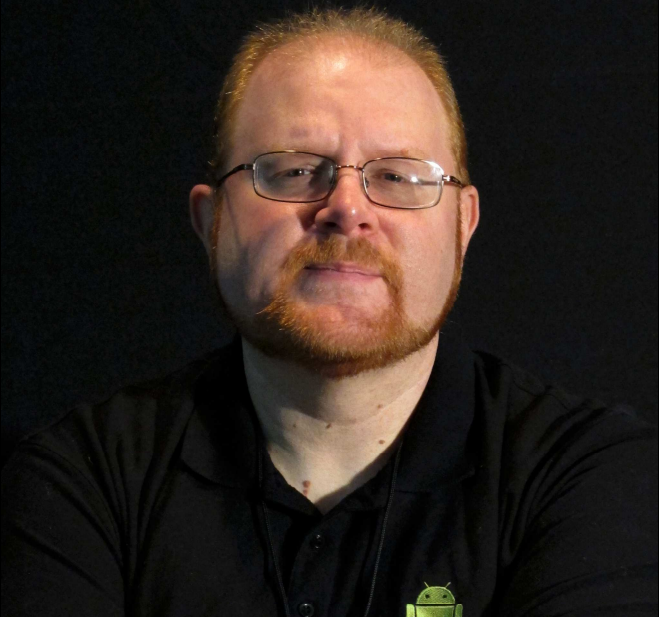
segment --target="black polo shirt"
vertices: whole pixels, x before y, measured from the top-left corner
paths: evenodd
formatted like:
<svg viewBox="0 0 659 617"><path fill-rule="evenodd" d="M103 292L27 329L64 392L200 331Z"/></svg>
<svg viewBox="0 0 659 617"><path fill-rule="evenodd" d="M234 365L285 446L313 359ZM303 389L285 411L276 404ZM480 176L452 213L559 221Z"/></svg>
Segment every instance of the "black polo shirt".
<svg viewBox="0 0 659 617"><path fill-rule="evenodd" d="M246 385L239 340L165 379L123 389L102 404L78 407L57 422L22 441L3 471L3 608L7 615L164 616L285 615L273 560L278 562L291 615L362 617L372 591L371 617L538 617L614 615L657 615L657 563L656 430L638 419L631 410L573 397L490 355L469 350L454 327L440 336L438 356L426 389L404 435L384 537L384 513L392 483L395 457L373 478L324 515L281 477L265 451ZM259 483L259 448L264 466Z"/></svg>

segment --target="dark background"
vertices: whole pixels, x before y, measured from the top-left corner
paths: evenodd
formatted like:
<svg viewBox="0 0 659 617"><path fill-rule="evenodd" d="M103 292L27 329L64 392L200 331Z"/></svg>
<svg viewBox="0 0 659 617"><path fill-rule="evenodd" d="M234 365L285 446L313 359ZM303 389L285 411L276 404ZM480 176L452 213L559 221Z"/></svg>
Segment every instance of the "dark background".
<svg viewBox="0 0 659 617"><path fill-rule="evenodd" d="M2 1L2 459L21 435L52 420L77 402L99 400L123 385L169 372L227 340L231 333L216 317L207 277L207 258L188 221L188 189L205 178L215 97L240 37L257 21L283 15L283 8L303 8L307 2L131 2ZM447 57L468 130L472 179L481 191L481 222L468 254L462 290L455 312L474 347L489 350L577 393L632 405L652 423L657 419L657 6L655 1L562 1L548 2L382 2L378 5L424 29Z"/></svg>

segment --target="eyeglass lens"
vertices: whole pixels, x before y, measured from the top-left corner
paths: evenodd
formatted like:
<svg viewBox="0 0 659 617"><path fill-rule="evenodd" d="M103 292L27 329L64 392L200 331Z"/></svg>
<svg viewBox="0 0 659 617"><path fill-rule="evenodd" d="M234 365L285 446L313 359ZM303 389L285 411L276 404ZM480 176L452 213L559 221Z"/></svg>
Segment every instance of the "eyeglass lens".
<svg viewBox="0 0 659 617"><path fill-rule="evenodd" d="M262 155L255 160L254 181L256 192L263 197L280 201L297 202L309 202L323 199L330 193L333 184L335 172L334 161L319 155L300 153L275 152ZM367 163L364 167L364 185L369 198L380 205L395 207L417 208L432 206L438 201L441 192L443 171L439 167L417 159L399 158L385 158Z"/></svg>

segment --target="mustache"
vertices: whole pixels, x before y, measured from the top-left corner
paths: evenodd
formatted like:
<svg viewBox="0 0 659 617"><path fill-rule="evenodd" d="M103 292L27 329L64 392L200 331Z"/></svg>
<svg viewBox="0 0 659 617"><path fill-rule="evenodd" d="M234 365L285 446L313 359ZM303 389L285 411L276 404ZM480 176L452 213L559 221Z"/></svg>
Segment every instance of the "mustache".
<svg viewBox="0 0 659 617"><path fill-rule="evenodd" d="M402 286L402 272L400 266L391 258L386 256L366 239L362 237L346 239L338 235L334 234L324 239L315 238L303 241L296 246L287 257L283 265L283 270L286 275L292 278L296 277L301 271L310 266L319 266L339 262L350 262L366 268L377 270L389 286L398 291Z"/></svg>

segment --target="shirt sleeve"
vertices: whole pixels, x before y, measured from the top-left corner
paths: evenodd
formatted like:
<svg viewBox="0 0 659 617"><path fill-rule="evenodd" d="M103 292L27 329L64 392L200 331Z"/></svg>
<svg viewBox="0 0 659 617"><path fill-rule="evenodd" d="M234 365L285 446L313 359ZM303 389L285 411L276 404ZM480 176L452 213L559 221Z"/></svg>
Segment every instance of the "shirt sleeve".
<svg viewBox="0 0 659 617"><path fill-rule="evenodd" d="M16 617L48 615L56 617L87 615L98 617L116 617L124 615L124 606L121 545L119 531L106 501L90 478L59 454L40 444L20 444L17 451L9 460L2 473L2 613Z"/></svg>
<svg viewBox="0 0 659 617"><path fill-rule="evenodd" d="M501 585L504 591L497 615L504 617L585 617L606 616L645 617L657 615L657 452L656 429L627 413L606 413L595 422L570 431L534 468L526 483L525 495L518 510L518 517L525 522L518 548L509 568L503 574Z"/></svg>

